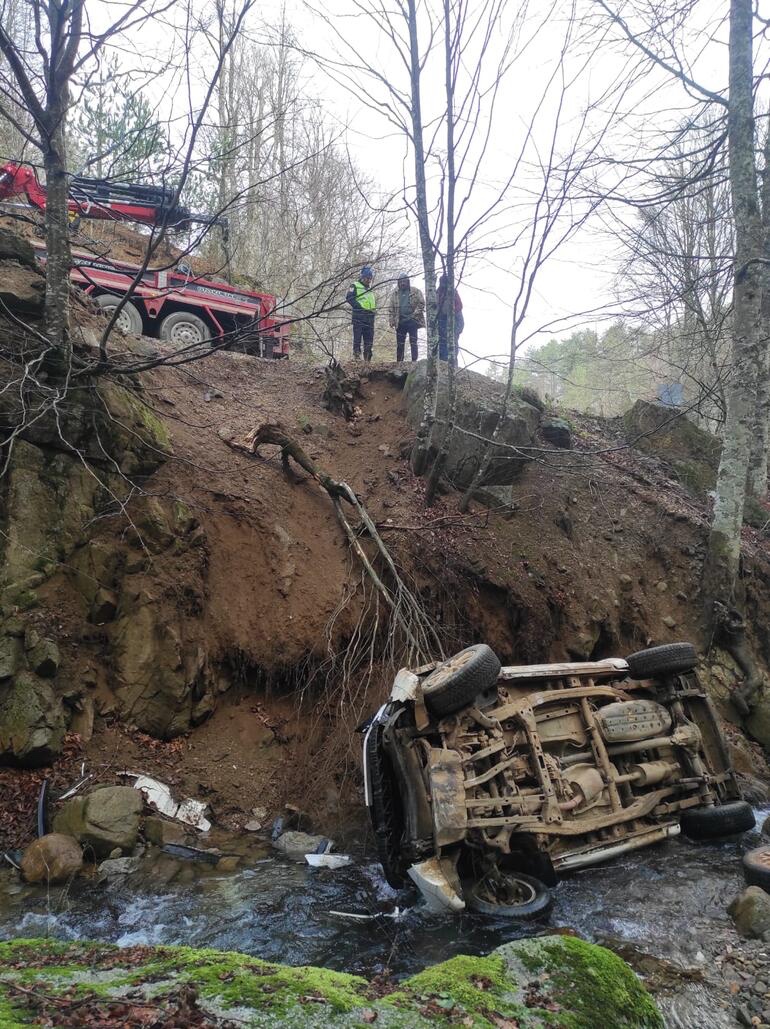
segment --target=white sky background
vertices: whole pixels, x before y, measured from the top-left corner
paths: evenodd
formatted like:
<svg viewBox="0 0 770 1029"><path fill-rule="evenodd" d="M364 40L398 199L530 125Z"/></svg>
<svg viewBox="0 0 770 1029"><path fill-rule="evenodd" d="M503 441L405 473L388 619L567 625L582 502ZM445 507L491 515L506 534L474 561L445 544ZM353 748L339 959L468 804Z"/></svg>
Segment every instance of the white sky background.
<svg viewBox="0 0 770 1029"><path fill-rule="evenodd" d="M460 343L482 357L508 354L512 300L521 277L522 248L511 243L532 224L533 201L542 180L536 165L547 156L553 138L555 113L560 104L560 124L553 149L561 156L569 152L577 135L583 148L605 132L596 154L627 155L647 151L651 140L684 117L692 103L664 72L653 70L617 42L617 31L600 30L592 0L581 0L580 13L594 12L594 27L582 20L572 32L572 48L563 65L570 85L563 97L555 75L573 6L565 0L530 0L529 5L508 2L503 19L526 13L518 33L515 62L503 81L487 148L463 222L472 221L509 175L532 123L531 133L519 170L506 195L505 205L471 241L501 249L469 259L460 284L467 324ZM519 334L536 344L581 326L603 324L592 312L612 303L617 246L607 235L602 218L594 217L542 267L534 286L530 310ZM405 173L411 185L414 166L404 138L386 119L374 113L361 98L384 96L375 84L360 76L360 88L351 90L329 77L309 59L304 71L309 91L325 100L326 115L345 132L352 157L386 195L402 196ZM688 25L686 51L694 66L693 77L720 91L727 79L726 5L723 0L699 0L697 10L700 32ZM367 16L357 13L353 0L327 0L318 7L397 87L407 89L406 76L386 38L380 36ZM303 46L329 58L343 51L332 28L301 0L286 0L287 15ZM182 37L168 25L172 17L178 25L182 8L166 16L167 24L140 30L141 38L129 41L138 51L135 59L124 50L124 62L160 66L171 51L180 51ZM440 33L423 76L424 119L427 124L444 109L442 39ZM180 74L159 76L150 93L162 93L166 115L171 105L181 126L189 110L188 85ZM249 18L249 35L261 39L260 23L279 23L282 0L264 0ZM194 104L205 88L209 64L204 45L199 42L190 89ZM415 219L404 219L406 243L415 251L415 279L422 285ZM483 58L488 78L497 66L503 36L499 32ZM603 168L595 173L601 183L617 179L617 172ZM100 10L115 18L116 3L89 8L97 18ZM587 106L602 101L585 122L581 121ZM613 91L626 81L629 91L621 96ZM679 26L670 25L671 38L679 41ZM585 208L579 199L571 209L578 214ZM635 78L637 66L647 72L644 78ZM429 171L435 192L435 164ZM441 0L423 0L439 8Z"/></svg>

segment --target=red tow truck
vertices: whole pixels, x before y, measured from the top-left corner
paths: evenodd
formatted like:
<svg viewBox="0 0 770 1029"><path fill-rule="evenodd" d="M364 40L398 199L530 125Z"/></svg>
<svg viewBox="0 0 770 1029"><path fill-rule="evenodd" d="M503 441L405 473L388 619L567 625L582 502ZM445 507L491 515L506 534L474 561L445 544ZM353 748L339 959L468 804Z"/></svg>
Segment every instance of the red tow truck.
<svg viewBox="0 0 770 1029"><path fill-rule="evenodd" d="M289 352L289 324L276 316L278 301L274 295L246 290L223 281L194 274L184 261L172 269L147 268L74 249L71 280L91 296L106 314L110 315L138 276L132 298L124 303L115 325L125 332L157 336L180 347L226 338L225 347L265 357L286 358ZM197 215L173 204L173 191L160 187L119 183L73 176L70 181L69 211L71 219L88 218L118 221L131 221L180 229L196 222L219 224L226 230L226 220ZM18 196L43 212L48 197L33 168L12 162L0 166L0 202ZM40 261L45 262L45 245L34 244Z"/></svg>

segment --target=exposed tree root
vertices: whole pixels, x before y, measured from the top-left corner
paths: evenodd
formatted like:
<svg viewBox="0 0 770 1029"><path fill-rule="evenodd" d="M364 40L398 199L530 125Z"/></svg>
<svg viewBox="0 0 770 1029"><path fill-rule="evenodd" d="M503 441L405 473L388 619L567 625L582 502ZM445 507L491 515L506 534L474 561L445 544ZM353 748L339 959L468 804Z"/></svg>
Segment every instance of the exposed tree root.
<svg viewBox="0 0 770 1029"><path fill-rule="evenodd" d="M742 615L737 609L731 609L716 601L714 608L714 616L716 636L719 641L736 662L744 675L744 682L732 695L733 704L742 715L748 715L753 706L752 702L764 684L765 679L754 658L745 636L746 624Z"/></svg>

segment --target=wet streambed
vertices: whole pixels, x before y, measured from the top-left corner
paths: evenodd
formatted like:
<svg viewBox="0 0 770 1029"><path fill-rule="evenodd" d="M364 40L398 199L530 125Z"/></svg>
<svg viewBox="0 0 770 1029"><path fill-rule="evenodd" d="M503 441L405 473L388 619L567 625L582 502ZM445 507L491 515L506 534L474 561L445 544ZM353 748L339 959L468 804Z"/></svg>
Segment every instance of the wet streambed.
<svg viewBox="0 0 770 1029"><path fill-rule="evenodd" d="M569 928L594 941L609 943L643 972L650 972L669 1026L685 1029L719 1029L736 1025L731 1001L713 961L735 937L725 907L743 886L739 854L758 841L750 835L742 841L700 846L680 838L577 874L557 886L555 907L543 922L522 924L487 920L472 914L444 918L423 912L411 894L397 894L383 882L377 865L364 857L340 871L316 870L280 859L264 844L254 843L248 866L230 874L219 873L211 865L146 858L132 875L103 882L79 880L66 890L22 887L11 871L0 874L0 937L47 935L63 939L90 938L124 945L180 943L239 950L289 964L314 964L371 976L387 968L397 975L410 973L459 953L485 953L504 941L556 927ZM350 921L334 912L387 913L373 921Z"/></svg>

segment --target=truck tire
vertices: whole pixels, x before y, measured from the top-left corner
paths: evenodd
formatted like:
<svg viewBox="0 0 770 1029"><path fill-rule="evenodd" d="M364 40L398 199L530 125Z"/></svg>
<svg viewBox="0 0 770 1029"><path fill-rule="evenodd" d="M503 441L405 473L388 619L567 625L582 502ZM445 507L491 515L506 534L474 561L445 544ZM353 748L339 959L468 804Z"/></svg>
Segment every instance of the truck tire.
<svg viewBox="0 0 770 1029"><path fill-rule="evenodd" d="M682 832L693 840L706 840L739 834L755 828L755 818L752 808L746 801L738 800L715 806L708 806L686 809L682 812L680 820Z"/></svg>
<svg viewBox="0 0 770 1029"><path fill-rule="evenodd" d="M205 342L211 338L212 334L208 325L199 316L183 311L178 311L168 315L160 324L160 338L170 342L181 348Z"/></svg>
<svg viewBox="0 0 770 1029"><path fill-rule="evenodd" d="M378 857L387 882L395 889L403 887L407 882L407 866L401 848L401 841L403 833L403 812L395 774L383 744L384 725L378 721L369 733L365 741L367 763L369 767L372 796L370 814Z"/></svg>
<svg viewBox="0 0 770 1029"><path fill-rule="evenodd" d="M496 682L501 666L500 661L492 650L485 644L478 644L465 649L439 665L421 684L426 705L435 714L442 717L454 713L475 699L477 695L490 687Z"/></svg>
<svg viewBox="0 0 770 1029"><path fill-rule="evenodd" d="M127 301L123 306L114 326L126 334L142 335L143 325L141 313L132 302ZM101 294L93 298L96 304L109 319L112 315L121 298L111 294Z"/></svg>
<svg viewBox="0 0 770 1029"><path fill-rule="evenodd" d="M770 892L770 846L764 845L748 851L743 857L743 868L745 880L748 885L758 886L767 892Z"/></svg>
<svg viewBox="0 0 770 1029"><path fill-rule="evenodd" d="M524 920L532 919L549 910L553 903L553 894L540 880L522 873L503 873L495 882L483 880L465 888L464 893L468 909L478 913L499 917L506 917Z"/></svg>
<svg viewBox="0 0 770 1029"><path fill-rule="evenodd" d="M689 643L673 643L646 649L630 655L626 658L631 678L642 679L675 674L689 671L694 668L697 662L697 656L694 646Z"/></svg>

